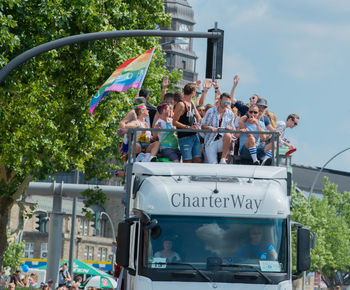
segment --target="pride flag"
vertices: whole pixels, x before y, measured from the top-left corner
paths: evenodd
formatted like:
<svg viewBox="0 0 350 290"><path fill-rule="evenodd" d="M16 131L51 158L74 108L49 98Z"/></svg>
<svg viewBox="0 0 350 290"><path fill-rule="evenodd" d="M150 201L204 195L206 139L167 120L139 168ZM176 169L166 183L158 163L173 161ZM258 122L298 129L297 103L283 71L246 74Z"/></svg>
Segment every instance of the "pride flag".
<svg viewBox="0 0 350 290"><path fill-rule="evenodd" d="M99 89L92 99L89 108L92 116L94 111L94 110L100 101L107 95L109 91L114 91L123 92L131 88L135 88L139 89L142 84L144 79L153 54L155 47L147 51L143 54L138 57L131 59L127 61L117 68L107 80Z"/></svg>

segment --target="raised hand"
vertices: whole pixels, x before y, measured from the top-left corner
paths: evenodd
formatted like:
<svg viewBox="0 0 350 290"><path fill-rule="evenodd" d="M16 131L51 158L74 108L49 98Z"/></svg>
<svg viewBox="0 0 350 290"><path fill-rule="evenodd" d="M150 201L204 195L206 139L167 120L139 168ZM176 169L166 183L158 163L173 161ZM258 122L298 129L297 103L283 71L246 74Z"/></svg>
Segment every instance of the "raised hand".
<svg viewBox="0 0 350 290"><path fill-rule="evenodd" d="M170 82L168 76L165 76L162 83L162 88L165 89L170 85Z"/></svg>
<svg viewBox="0 0 350 290"><path fill-rule="evenodd" d="M235 87L238 85L238 84L240 80L239 76L237 75L235 75L233 79L234 88Z"/></svg>
<svg viewBox="0 0 350 290"><path fill-rule="evenodd" d="M201 80L197 80L195 83L196 87L199 88L201 83Z"/></svg>
<svg viewBox="0 0 350 290"><path fill-rule="evenodd" d="M211 88L213 84L211 80L209 79L205 79L203 83L203 90L209 90Z"/></svg>

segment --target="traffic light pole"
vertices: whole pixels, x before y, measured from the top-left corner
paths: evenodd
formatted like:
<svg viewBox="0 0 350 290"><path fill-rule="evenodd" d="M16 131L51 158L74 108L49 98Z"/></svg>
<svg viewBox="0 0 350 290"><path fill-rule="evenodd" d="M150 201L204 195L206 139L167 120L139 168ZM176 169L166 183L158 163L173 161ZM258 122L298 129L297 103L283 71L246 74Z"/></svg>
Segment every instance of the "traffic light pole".
<svg viewBox="0 0 350 290"><path fill-rule="evenodd" d="M74 255L75 241L75 237L76 229L75 231L76 225L76 213L77 201L77 197L74 197L73 200L72 212L71 229L70 245L69 258L69 272L71 277L73 277L73 265ZM74 175L75 183L78 184L79 184L79 171L77 170L75 170L75 177Z"/></svg>
<svg viewBox="0 0 350 290"><path fill-rule="evenodd" d="M73 276L73 265L74 257L75 239L75 235L76 229L75 231L76 225L76 211L77 197L74 197L73 200L72 212L71 231L70 243L69 260L69 272L71 276L72 278Z"/></svg>
<svg viewBox="0 0 350 290"><path fill-rule="evenodd" d="M127 30L123 31L113 31L99 32L75 35L59 39L49 42L43 44L26 51L13 59L5 66L0 71L0 85L13 70L21 64L34 57L41 54L61 47L78 43L112 38L129 37L173 37L196 38L204 38L221 39L222 34L215 32L197 32L189 31L185 32L165 30Z"/></svg>
<svg viewBox="0 0 350 290"><path fill-rule="evenodd" d="M217 62L216 64L217 56L217 47L218 49L217 41L214 41L213 45L213 49L212 64L212 80L214 83L216 76L217 71L216 73L217 68L216 70ZM217 30L217 22L215 22L214 29Z"/></svg>
<svg viewBox="0 0 350 290"><path fill-rule="evenodd" d="M57 288L58 276L59 262L61 257L62 241L62 222L63 218L62 207L62 192L53 192L53 201L52 212L50 218L49 230L48 249L47 270L46 277L46 281L51 279L54 281L53 285Z"/></svg>

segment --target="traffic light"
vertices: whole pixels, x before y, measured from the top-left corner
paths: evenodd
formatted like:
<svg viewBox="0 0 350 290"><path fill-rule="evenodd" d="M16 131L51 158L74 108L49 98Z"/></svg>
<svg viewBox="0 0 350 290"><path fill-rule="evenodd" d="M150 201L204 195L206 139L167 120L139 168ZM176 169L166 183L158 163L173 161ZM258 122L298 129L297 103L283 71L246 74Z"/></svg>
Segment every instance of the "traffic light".
<svg viewBox="0 0 350 290"><path fill-rule="evenodd" d="M46 214L42 213L41 214L37 214L36 217L38 219L35 223L38 225L34 228L40 232L47 232L47 224L49 219Z"/></svg>
<svg viewBox="0 0 350 290"><path fill-rule="evenodd" d="M98 232L100 229L100 212L96 212L93 214L92 223L92 227L96 229Z"/></svg>
<svg viewBox="0 0 350 290"><path fill-rule="evenodd" d="M213 79L222 79L223 54L224 40L224 31L220 29L216 28L212 28L214 29L209 29L208 32L217 32L221 34L221 37L217 39L212 39L208 38L207 43L207 49L206 72L206 78Z"/></svg>

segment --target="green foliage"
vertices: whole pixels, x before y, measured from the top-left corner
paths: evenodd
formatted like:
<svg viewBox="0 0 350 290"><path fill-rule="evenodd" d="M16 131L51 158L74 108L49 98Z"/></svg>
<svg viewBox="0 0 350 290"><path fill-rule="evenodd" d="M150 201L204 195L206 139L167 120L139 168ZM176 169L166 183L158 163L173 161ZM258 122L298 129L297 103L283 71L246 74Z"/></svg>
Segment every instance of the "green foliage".
<svg viewBox="0 0 350 290"><path fill-rule="evenodd" d="M350 246L350 219L349 202L350 195L348 191L341 195L337 190L337 186L325 179L323 194L323 199L318 199L312 195L309 206L306 199L301 193L297 194L294 189L292 198L293 202L292 219L310 228L311 231L316 233L317 237L317 247L311 251L311 271L315 271L325 275L332 280L337 270L344 270L348 268L350 264L350 254L348 250Z"/></svg>
<svg viewBox="0 0 350 290"><path fill-rule="evenodd" d="M88 177L96 177L102 179L110 176L110 170L116 167L119 139L117 132L119 121L130 110L136 91L132 90L122 93L110 93L96 109L94 118L90 116L89 105L92 97L114 70L128 59L136 57L153 47L157 46L144 85L151 93L151 103L160 101L162 80L166 74L174 84L180 79L180 72L169 73L164 66L164 55L156 37L111 39L77 44L50 51L28 61L13 71L0 87L0 198L3 207L9 208L23 194L29 182L35 178L42 179L47 175L62 171L78 170L86 173ZM163 0L106 0L102 1L82 0L63 1L59 0L46 1L42 0L21 1L17 0L1 0L0 5L0 66L4 66L15 57L32 48L50 41L73 35L95 32L117 30L156 29L170 24L170 16L165 14ZM0 267L2 260L2 254L0 250ZM0 231L2 237L5 231Z"/></svg>
<svg viewBox="0 0 350 290"><path fill-rule="evenodd" d="M135 94L135 89L124 93L110 93L95 110L95 118L91 117L88 108L92 97L100 86L118 66L128 59L138 56L153 46L157 46L144 86L150 90L152 96L151 101L158 102L161 92L161 81L167 73L174 82L179 78L178 71L171 75L164 66L163 53L155 37L112 39L72 45L37 56L14 70L0 89L0 116L2 123L0 130L0 164L6 166L7 171L15 171L15 177L10 183L4 182L0 194L12 195L27 175L42 179L46 174L77 169L91 176L106 177L113 161L118 154L117 130L119 121L130 108ZM123 0L103 1L66 1L56 0L47 2L42 0L24 1L4 0L0 6L1 23L0 46L0 63L5 64L19 54L33 47L52 40L82 33L111 30L152 29L169 24L169 15L165 14L162 0L150 1L146 0L130 1Z"/></svg>
<svg viewBox="0 0 350 290"><path fill-rule="evenodd" d="M88 189L81 193L81 195L87 199L84 202L85 207L81 210L88 219L93 219L94 215L91 210L87 209L92 206L97 205L104 206L108 200L108 198L104 192L97 186L93 189Z"/></svg>
<svg viewBox="0 0 350 290"><path fill-rule="evenodd" d="M23 264L22 259L24 258L24 254L25 242L23 241L19 243L15 242L9 243L9 245L4 255L4 259L3 266L5 267L9 266L13 270L18 270L21 268L22 262ZM7 235L9 239L10 236L9 232L9 230Z"/></svg>

